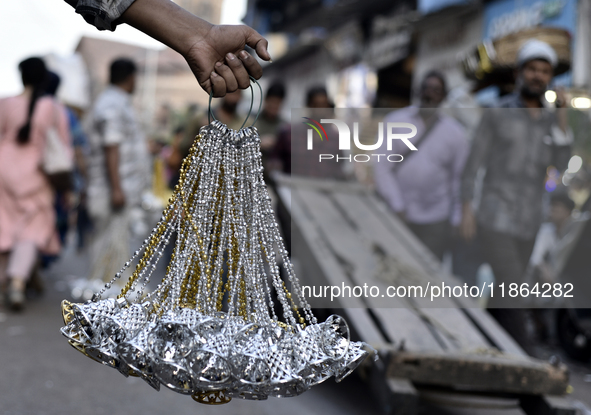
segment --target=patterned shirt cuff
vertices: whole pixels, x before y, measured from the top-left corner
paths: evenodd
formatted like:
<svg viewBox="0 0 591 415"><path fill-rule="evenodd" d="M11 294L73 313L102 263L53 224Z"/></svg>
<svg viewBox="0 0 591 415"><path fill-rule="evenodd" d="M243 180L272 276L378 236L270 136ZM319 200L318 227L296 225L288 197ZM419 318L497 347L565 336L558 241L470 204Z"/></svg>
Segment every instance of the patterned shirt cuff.
<svg viewBox="0 0 591 415"><path fill-rule="evenodd" d="M131 5L136 0L66 0L67 3L75 7L76 13L81 14L86 21L100 30L105 30L114 31L117 25L116 21Z"/></svg>

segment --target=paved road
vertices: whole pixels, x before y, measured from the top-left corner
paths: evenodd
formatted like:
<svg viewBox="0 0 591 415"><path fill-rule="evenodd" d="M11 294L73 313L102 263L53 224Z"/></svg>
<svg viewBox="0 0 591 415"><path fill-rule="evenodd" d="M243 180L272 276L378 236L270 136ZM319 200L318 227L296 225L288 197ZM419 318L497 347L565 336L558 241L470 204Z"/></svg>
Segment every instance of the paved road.
<svg viewBox="0 0 591 415"><path fill-rule="evenodd" d="M87 260L71 251L66 251L61 260L46 273L46 293L42 298L30 300L24 313L14 314L0 309L0 415L95 415L106 414L147 415L180 414L225 415L235 414L248 415L280 414L285 415L355 415L378 414L379 410L369 390L361 380L353 375L339 385L330 380L295 398L278 399L274 398L261 402L234 400L228 405L212 407L193 402L190 397L179 395L165 388L158 392L154 391L140 379L123 377L116 370L97 364L71 348L58 331L61 324L60 301L68 296L64 281L71 275L83 275L87 268ZM510 408L512 402L500 402L505 409L476 409L441 403L441 396L426 396L421 408L422 415L523 415L519 409ZM591 405L591 384L590 367L572 364L574 396Z"/></svg>
<svg viewBox="0 0 591 415"><path fill-rule="evenodd" d="M158 393L138 378L125 378L115 370L95 363L69 346L59 331L62 324L59 302L68 295L64 282L71 275L83 275L87 267L85 259L67 250L62 260L54 265L45 277L46 283L46 292L43 298L30 300L24 313L15 314L0 310L0 415L59 415L140 414L144 415L183 414L224 415L235 414L248 415L277 414L292 415L315 414L321 415L336 414L352 415L378 413L367 388L358 378L351 376L339 385L330 380L298 397L283 399L272 398L263 402L254 402L235 399L228 405L212 407L194 402L190 397L177 394L163 387Z"/></svg>

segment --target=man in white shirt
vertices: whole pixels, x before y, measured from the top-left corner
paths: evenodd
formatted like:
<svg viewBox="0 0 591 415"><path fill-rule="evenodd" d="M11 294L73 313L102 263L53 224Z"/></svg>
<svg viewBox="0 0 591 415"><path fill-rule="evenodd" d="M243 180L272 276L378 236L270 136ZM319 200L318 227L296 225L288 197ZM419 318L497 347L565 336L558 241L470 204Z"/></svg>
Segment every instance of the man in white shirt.
<svg viewBox="0 0 591 415"><path fill-rule="evenodd" d="M421 101L419 107L408 107L391 112L383 119L383 125L393 122L410 122L417 128L417 134L409 140L419 149L415 152L410 151L401 140L395 140L389 152L384 145L377 153L401 154L405 158L401 163L379 162L374 163L374 176L377 190L409 228L437 258L442 259L445 252L450 246L452 228L459 225L461 217L460 182L465 162L469 152L469 145L464 127L456 120L442 113L439 108L446 95L446 82L443 74L437 71L431 71L425 75L421 84Z"/></svg>
<svg viewBox="0 0 591 415"><path fill-rule="evenodd" d="M110 84L97 99L90 113L86 124L90 145L90 154L88 160L88 209L94 225L92 249L93 263L91 279L110 279L117 270L110 267L118 267L127 260L129 237L127 233L130 212L141 210L141 198L149 183L149 154L145 137L138 122L131 100L136 80L136 66L131 60L122 58L112 62L110 69Z"/></svg>
<svg viewBox="0 0 591 415"><path fill-rule="evenodd" d="M89 136L91 151L89 163L89 186L88 193L91 215L95 217L103 217L123 208L139 205L142 193L148 185L149 157L145 136L138 122L131 100L131 96L135 88L136 72L135 64L127 59L117 59L111 64L110 75L110 84L95 102L88 121Z"/></svg>

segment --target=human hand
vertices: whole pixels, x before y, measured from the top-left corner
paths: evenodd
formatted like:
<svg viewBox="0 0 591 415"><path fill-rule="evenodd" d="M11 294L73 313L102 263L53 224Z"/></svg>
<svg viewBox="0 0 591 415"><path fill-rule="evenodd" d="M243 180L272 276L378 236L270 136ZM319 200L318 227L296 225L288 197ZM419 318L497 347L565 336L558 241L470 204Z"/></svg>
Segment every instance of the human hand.
<svg viewBox="0 0 591 415"><path fill-rule="evenodd" d="M184 55L187 62L202 88L209 93L213 90L213 97L222 97L228 92L248 88L250 84L250 76L258 80L262 75L262 68L256 59L244 50L246 45L252 47L260 58L267 61L272 60L267 50L268 42L256 30L244 25L213 25L204 36L200 36Z"/></svg>
<svg viewBox="0 0 591 415"><path fill-rule="evenodd" d="M123 192L120 188L114 188L111 192L111 205L113 209L113 210L117 211L121 209L125 206L125 196Z"/></svg>
<svg viewBox="0 0 591 415"><path fill-rule="evenodd" d="M566 107L567 100L565 91L564 87L560 87L556 88L556 97L555 104L556 108L562 108Z"/></svg>
<svg viewBox="0 0 591 415"><path fill-rule="evenodd" d="M213 25L185 10L170 0L135 0L121 16L119 21L130 25L172 48L184 57L202 88L209 93L213 90L213 96L222 97L228 92L247 88L250 84L249 75L256 79L261 77L262 69L256 59L243 50L247 45L254 49L259 57L267 62L271 60L267 47L268 43L257 31L245 25Z"/></svg>
<svg viewBox="0 0 591 415"><path fill-rule="evenodd" d="M474 214L470 205L466 204L463 208L461 222L459 227L459 231L460 235L463 239L467 241L471 241L475 237L477 228L476 221Z"/></svg>

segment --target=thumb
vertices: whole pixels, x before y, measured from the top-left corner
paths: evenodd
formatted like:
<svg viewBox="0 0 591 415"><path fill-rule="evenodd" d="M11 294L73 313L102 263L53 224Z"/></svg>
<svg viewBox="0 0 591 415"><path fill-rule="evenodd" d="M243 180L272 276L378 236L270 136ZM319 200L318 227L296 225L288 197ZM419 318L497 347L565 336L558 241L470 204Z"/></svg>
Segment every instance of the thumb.
<svg viewBox="0 0 591 415"><path fill-rule="evenodd" d="M265 38L252 28L248 27L246 35L246 44L255 50L258 56L262 59L266 61L270 61L271 59L270 55L267 49L268 47L268 42Z"/></svg>

